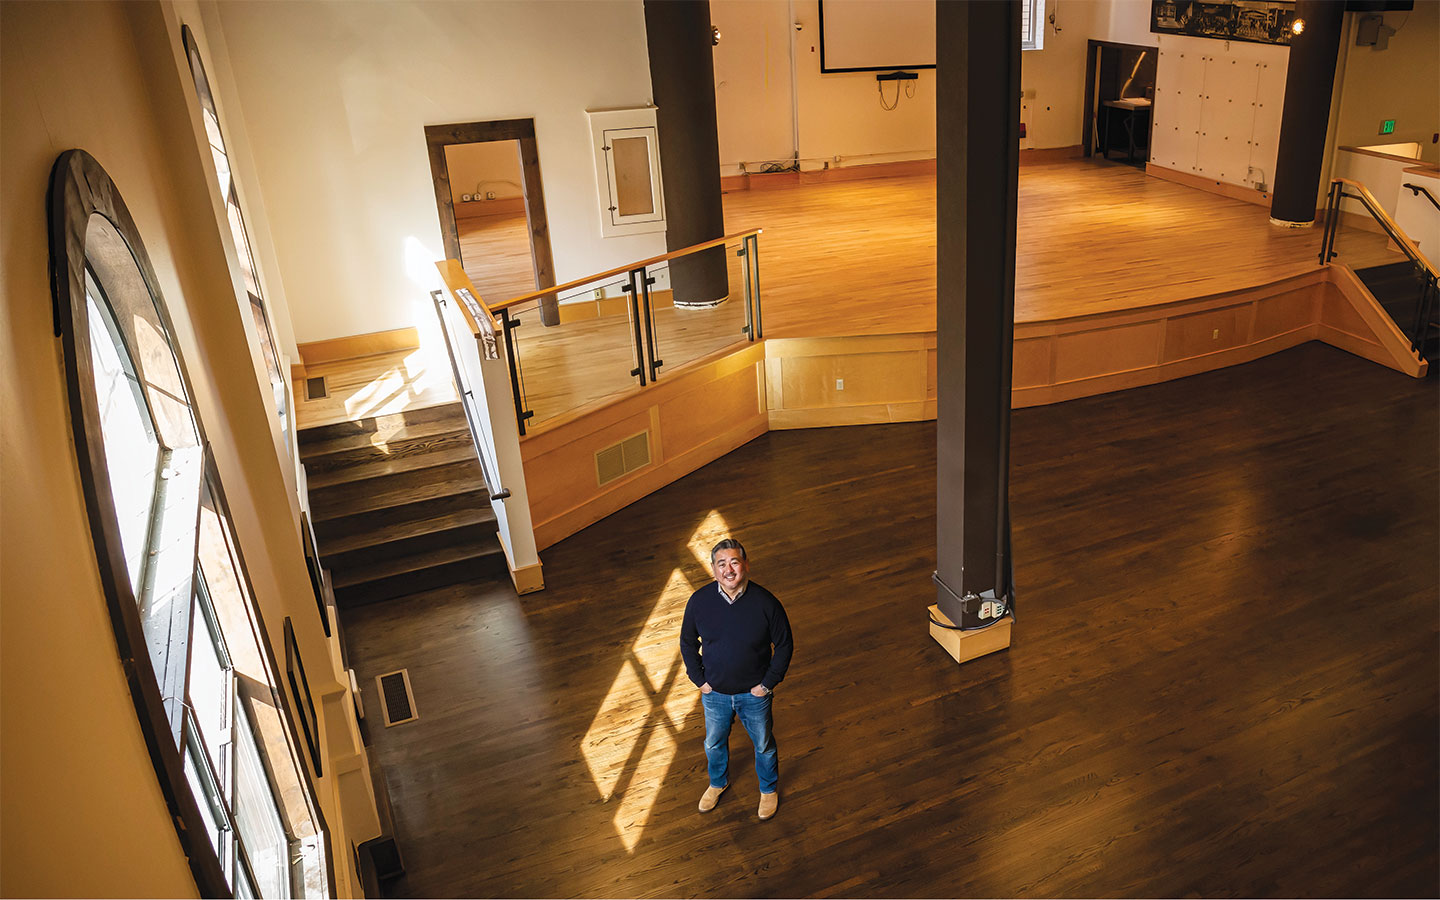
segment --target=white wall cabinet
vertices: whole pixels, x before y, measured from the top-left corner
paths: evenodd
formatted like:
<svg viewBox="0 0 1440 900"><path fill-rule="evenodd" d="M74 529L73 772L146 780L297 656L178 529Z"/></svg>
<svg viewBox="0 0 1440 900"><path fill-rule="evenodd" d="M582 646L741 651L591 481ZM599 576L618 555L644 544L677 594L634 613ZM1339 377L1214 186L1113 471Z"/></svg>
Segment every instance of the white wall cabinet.
<svg viewBox="0 0 1440 900"><path fill-rule="evenodd" d="M655 106L630 109L587 111L595 156L597 193L602 236L608 237L664 231L666 227Z"/></svg>

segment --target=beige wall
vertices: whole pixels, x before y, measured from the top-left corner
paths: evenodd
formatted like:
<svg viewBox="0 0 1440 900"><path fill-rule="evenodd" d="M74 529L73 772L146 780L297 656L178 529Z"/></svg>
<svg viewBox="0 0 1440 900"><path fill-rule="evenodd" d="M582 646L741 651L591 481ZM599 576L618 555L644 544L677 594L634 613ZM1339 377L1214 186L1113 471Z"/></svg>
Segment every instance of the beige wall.
<svg viewBox="0 0 1440 900"><path fill-rule="evenodd" d="M60 342L53 335L47 260L45 192L51 165L62 150L82 147L113 177L139 228L169 310L203 424L228 496L234 525L277 657L284 616L292 614L316 695L330 687L328 655L300 549L298 528L253 350L253 327L238 295L234 258L179 41L179 15L173 7L152 3L60 3L0 4L0 92L3 96L0 197L4 326L0 328L0 532L0 690L0 859L0 893L10 896L193 896L197 891L166 809L126 686L94 558L70 426ZM316 788L331 828L340 817L323 779ZM349 855L341 834L336 853Z"/></svg>
<svg viewBox="0 0 1440 900"><path fill-rule="evenodd" d="M1342 47L1343 83L1340 89L1340 104L1333 137L1338 147L1414 141L1421 144L1421 158L1429 162L1440 162L1440 146L1431 140L1440 129L1440 3L1435 0L1417 0L1413 11L1383 13L1385 24L1395 29L1386 50L1377 51L1371 46L1355 46L1355 29L1361 14L1348 14ZM1394 135L1379 135L1380 123L1388 118L1397 121Z"/></svg>
<svg viewBox="0 0 1440 900"><path fill-rule="evenodd" d="M1025 97L1022 103L1022 118L1027 124L1027 139L1021 146L1034 149L1079 146L1083 140L1084 94L1088 41L1093 37L1098 4L1092 0L1065 0L1057 5L1051 1L1048 12L1055 12L1057 30L1045 21L1042 49L1022 52L1021 84Z"/></svg>
<svg viewBox="0 0 1440 900"><path fill-rule="evenodd" d="M429 290L438 285L433 263L443 251L423 130L425 125L534 117L556 273L561 282L665 251L663 234L601 238L594 162L585 109L645 106L651 99L643 10L640 0L557 2L416 3L294 2L280 4L222 3L218 8L249 133L298 342L433 323Z"/></svg>
<svg viewBox="0 0 1440 900"><path fill-rule="evenodd" d="M463 194L494 193L494 199L505 199L523 196L523 177L519 161L518 140L508 140L480 143L449 145L445 149L453 203L461 203Z"/></svg>
<svg viewBox="0 0 1440 900"><path fill-rule="evenodd" d="M4 802L0 806L0 892L8 896L196 896L196 887L168 816L126 685L95 563L70 433L60 342L53 336L47 265L45 194L50 167L61 150L87 148L115 177L146 237L166 291L178 291L178 275L166 249L167 225L179 218L178 199L156 166L169 160L154 118L128 12L114 5L0 4L3 174L0 204L6 226L2 244L5 324L0 333L0 428L3 432L0 568L0 687L0 765Z"/></svg>

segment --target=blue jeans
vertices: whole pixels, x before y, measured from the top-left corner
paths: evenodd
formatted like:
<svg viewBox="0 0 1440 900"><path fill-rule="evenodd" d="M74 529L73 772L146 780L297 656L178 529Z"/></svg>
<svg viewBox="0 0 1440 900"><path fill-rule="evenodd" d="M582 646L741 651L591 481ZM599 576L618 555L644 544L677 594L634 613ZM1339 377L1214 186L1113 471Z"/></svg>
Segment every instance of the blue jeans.
<svg viewBox="0 0 1440 900"><path fill-rule="evenodd" d="M774 793L778 784L778 748L773 733L772 696L756 697L750 693L726 694L713 691L702 695L705 723L705 747L710 785L719 789L727 786L729 754L728 741L733 720L738 717L754 745L756 770L761 793Z"/></svg>

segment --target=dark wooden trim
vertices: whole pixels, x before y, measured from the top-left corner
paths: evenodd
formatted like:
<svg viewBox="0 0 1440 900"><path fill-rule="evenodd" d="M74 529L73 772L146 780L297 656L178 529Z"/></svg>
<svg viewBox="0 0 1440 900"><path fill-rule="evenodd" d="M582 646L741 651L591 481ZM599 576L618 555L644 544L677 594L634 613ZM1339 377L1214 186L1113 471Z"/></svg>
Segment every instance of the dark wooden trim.
<svg viewBox="0 0 1440 900"><path fill-rule="evenodd" d="M463 263L459 242L457 222L445 153L448 145L513 140L518 141L532 258L537 289L552 287L555 283L553 255L548 226L533 118L425 126L424 130L437 207L442 230L442 239L446 256ZM558 324L558 299L542 301L542 321L546 324Z"/></svg>
<svg viewBox="0 0 1440 900"><path fill-rule="evenodd" d="M284 679L290 688L305 742L316 778L323 775L318 716L291 619L287 615L283 623L285 647L285 660Z"/></svg>
<svg viewBox="0 0 1440 900"><path fill-rule="evenodd" d="M109 611L119 655L139 724L182 849L202 896L232 897L218 856L206 837L202 814L184 775L182 748L175 742L156 675L148 654L133 588L129 582L105 457L100 415L94 396L84 278L86 236L92 214L99 214L110 222L127 245L151 298L187 392L189 381L157 279L137 227L112 180L96 160L83 150L73 149L60 154L53 167L48 191L51 283L57 333L62 342L75 447L98 570ZM194 425L203 442L198 419Z"/></svg>
<svg viewBox="0 0 1440 900"><path fill-rule="evenodd" d="M323 629L327 638L333 635L330 623L325 594L323 569L312 526L306 512L302 510L300 523L302 548Z"/></svg>

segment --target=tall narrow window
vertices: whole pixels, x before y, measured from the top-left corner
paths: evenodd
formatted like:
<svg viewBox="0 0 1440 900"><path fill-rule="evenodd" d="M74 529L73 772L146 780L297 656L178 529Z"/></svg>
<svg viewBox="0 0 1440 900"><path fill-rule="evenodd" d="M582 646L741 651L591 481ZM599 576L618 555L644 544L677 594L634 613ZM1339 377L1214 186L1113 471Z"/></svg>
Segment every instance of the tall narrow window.
<svg viewBox="0 0 1440 900"><path fill-rule="evenodd" d="M1043 49L1043 42L1045 18L1045 0L1021 0L1021 50L1036 50Z"/></svg>
<svg viewBox="0 0 1440 900"><path fill-rule="evenodd" d="M270 390L270 400L279 419L286 449L290 451L290 417L287 373L281 367L282 358L275 340L247 232L237 190L220 123L219 116L205 68L192 32L187 25L182 30L182 37L202 111L206 133L219 179L221 195L226 205L229 225L240 263L257 337L257 348L265 368Z"/></svg>

